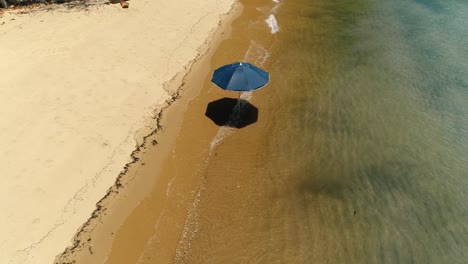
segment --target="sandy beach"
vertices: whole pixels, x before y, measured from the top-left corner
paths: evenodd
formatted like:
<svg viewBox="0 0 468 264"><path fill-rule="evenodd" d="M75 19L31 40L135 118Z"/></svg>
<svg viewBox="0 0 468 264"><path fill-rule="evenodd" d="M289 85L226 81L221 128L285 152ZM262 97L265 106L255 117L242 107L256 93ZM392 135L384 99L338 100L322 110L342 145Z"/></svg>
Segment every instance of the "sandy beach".
<svg viewBox="0 0 468 264"><path fill-rule="evenodd" d="M74 243L58 259L59 263L147 263L203 263L204 253L215 245L199 243L197 237L208 243L204 238L214 230L205 229L207 217L219 225L225 225L227 217L241 225L246 224L243 213L236 209L230 210L232 203L226 202L227 197L237 197L240 204L245 205L250 196L246 194L252 173L242 161L253 161L250 156L244 154L258 151L252 141L239 147L239 138L227 140L235 134L245 138L251 132L257 136L249 136L253 142L262 142L257 140L261 130L270 119L265 111L256 121L241 129L219 126L210 118L206 116L207 105L214 103L229 104L229 100L237 102L238 93L222 90L210 81L213 70L227 62L242 59L267 67L264 63L269 54L262 46L268 47L274 39L265 20L269 14L257 9L258 5L267 10L275 6L273 1L241 1L223 21L210 44L209 51L193 64L183 81L185 87L181 91L180 96L163 115L161 122L164 128L160 133L146 138L146 142L157 141L157 145L147 143L135 156L138 160L129 166L127 172L120 182L125 187L117 190L113 195L98 204L101 208L77 235ZM244 252L237 246L232 244L232 237L236 237L237 230L231 230L221 242L230 249L206 255L219 254L229 256L228 252ZM256 42L252 42L245 30L246 26L257 28ZM233 143L229 153L242 154L234 159L224 159L229 155L222 151L229 142ZM214 189L219 197L205 205L204 200ZM269 89L263 89L254 96L269 95ZM247 93L241 96L249 101L253 98L251 94ZM251 102L260 109L263 105L258 102ZM202 254L196 251L203 244ZM204 207L213 208L209 213ZM230 114L222 110L220 115ZM240 169L245 177L239 177ZM212 263L226 263L226 261L216 261ZM227 166L219 161L229 162ZM251 23L258 20L262 23Z"/></svg>
<svg viewBox="0 0 468 264"><path fill-rule="evenodd" d="M118 5L99 5L69 8L62 6L47 7L24 14L5 12L0 15L0 72L0 112L1 118L0 147L2 184L0 188L0 209L4 216L1 221L0 263L51 263L71 242L74 235L90 217L96 206L124 169L126 164L133 161L131 154L142 142L143 137L155 130L160 111L173 101L182 78L209 42L223 15L230 11L233 0L211 0L200 2L184 0L175 2L159 1L130 1L130 9L123 9Z"/></svg>

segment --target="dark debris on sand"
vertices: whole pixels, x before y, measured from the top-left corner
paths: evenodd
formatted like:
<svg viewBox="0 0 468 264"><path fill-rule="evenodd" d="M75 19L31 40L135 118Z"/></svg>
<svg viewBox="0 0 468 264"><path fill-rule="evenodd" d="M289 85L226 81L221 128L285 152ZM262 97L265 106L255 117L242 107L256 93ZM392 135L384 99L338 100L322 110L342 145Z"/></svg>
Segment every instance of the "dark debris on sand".
<svg viewBox="0 0 468 264"><path fill-rule="evenodd" d="M120 4L124 9L129 7L127 0L0 0L0 10L11 9L15 10L16 9L27 9L36 8L40 6L55 4L64 4L71 8L76 7L85 7L93 5L112 4Z"/></svg>

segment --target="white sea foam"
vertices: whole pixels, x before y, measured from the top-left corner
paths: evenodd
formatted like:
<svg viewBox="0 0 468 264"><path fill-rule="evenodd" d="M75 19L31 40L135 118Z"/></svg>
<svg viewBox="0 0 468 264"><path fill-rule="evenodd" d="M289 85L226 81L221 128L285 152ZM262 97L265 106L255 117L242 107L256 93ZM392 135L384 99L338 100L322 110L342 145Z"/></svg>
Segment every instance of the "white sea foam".
<svg viewBox="0 0 468 264"><path fill-rule="evenodd" d="M210 154L211 154L218 144L231 135L235 132L235 128L231 127L223 126L218 131L218 132L211 142L210 145Z"/></svg>
<svg viewBox="0 0 468 264"><path fill-rule="evenodd" d="M175 260L176 263L184 263L186 257L189 253L191 249L191 243L197 234L199 229L199 221L198 223L199 215L199 209L198 209L201 199L202 193L204 189L205 184L202 184L197 193L192 204L190 204L188 209L187 216L181 236L181 238L176 249Z"/></svg>
<svg viewBox="0 0 468 264"><path fill-rule="evenodd" d="M241 94L240 98L246 101L250 101L249 102L251 101L253 97L253 93L251 92L245 92Z"/></svg>
<svg viewBox="0 0 468 264"><path fill-rule="evenodd" d="M263 7L258 7L255 9L261 12L266 15L267 14L269 14L271 10L268 6L261 6ZM256 23L260 22L258 21L254 22Z"/></svg>
<svg viewBox="0 0 468 264"><path fill-rule="evenodd" d="M196 175L201 178L201 182L192 202L188 207L187 215L182 233L176 249L175 263L185 263L185 258L189 253L191 249L191 244L193 239L197 236L199 229L199 218L200 214L199 209L200 204L203 194L206 189L206 180L207 182L206 173L207 167L212 156L210 152L210 154L196 171Z"/></svg>
<svg viewBox="0 0 468 264"><path fill-rule="evenodd" d="M276 14L278 9L282 4L282 3L278 1L276 2L277 4L271 9L271 13Z"/></svg>
<svg viewBox="0 0 468 264"><path fill-rule="evenodd" d="M261 6L256 8L259 11L265 14L276 13L276 11L282 3L280 1L276 0L272 0L275 4L273 8L269 8L270 5Z"/></svg>
<svg viewBox="0 0 468 264"><path fill-rule="evenodd" d="M279 30L278 22L277 22L276 18L272 13L265 21L270 28L272 34L274 34L278 32Z"/></svg>
<svg viewBox="0 0 468 264"><path fill-rule="evenodd" d="M258 66L263 66L270 56L270 52L264 47L260 44L255 41L252 40L246 53L243 60L249 62L250 62Z"/></svg>

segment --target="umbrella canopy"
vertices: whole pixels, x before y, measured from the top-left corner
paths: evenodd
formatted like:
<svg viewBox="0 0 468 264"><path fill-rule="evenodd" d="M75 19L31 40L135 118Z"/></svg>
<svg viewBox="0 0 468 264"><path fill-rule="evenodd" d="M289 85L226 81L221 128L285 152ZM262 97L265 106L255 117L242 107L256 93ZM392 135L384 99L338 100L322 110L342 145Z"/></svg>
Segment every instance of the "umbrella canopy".
<svg viewBox="0 0 468 264"><path fill-rule="evenodd" d="M269 73L249 63L236 62L236 63L229 64L221 67L215 70L211 81L216 84L221 88L225 90L238 91L249 91L256 90L268 84L269 80Z"/></svg>

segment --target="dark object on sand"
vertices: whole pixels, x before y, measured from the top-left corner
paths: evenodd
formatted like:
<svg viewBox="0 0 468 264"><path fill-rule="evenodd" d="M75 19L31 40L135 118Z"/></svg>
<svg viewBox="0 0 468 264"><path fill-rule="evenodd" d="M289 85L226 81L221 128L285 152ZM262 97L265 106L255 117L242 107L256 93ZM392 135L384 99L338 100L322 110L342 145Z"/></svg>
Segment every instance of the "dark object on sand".
<svg viewBox="0 0 468 264"><path fill-rule="evenodd" d="M36 4L56 3L59 3L64 0L20 0L0 0L0 8L6 8L16 6L24 6Z"/></svg>
<svg viewBox="0 0 468 264"><path fill-rule="evenodd" d="M7 4L6 0L0 0L0 8L7 8L8 6L8 2Z"/></svg>
<svg viewBox="0 0 468 264"><path fill-rule="evenodd" d="M129 7L129 3L125 1L120 1L120 4L122 8L128 8Z"/></svg>
<svg viewBox="0 0 468 264"><path fill-rule="evenodd" d="M87 4L87 0L0 0L0 8L8 8L29 6L33 7L38 5L39 4L70 4L70 6L86 6Z"/></svg>

